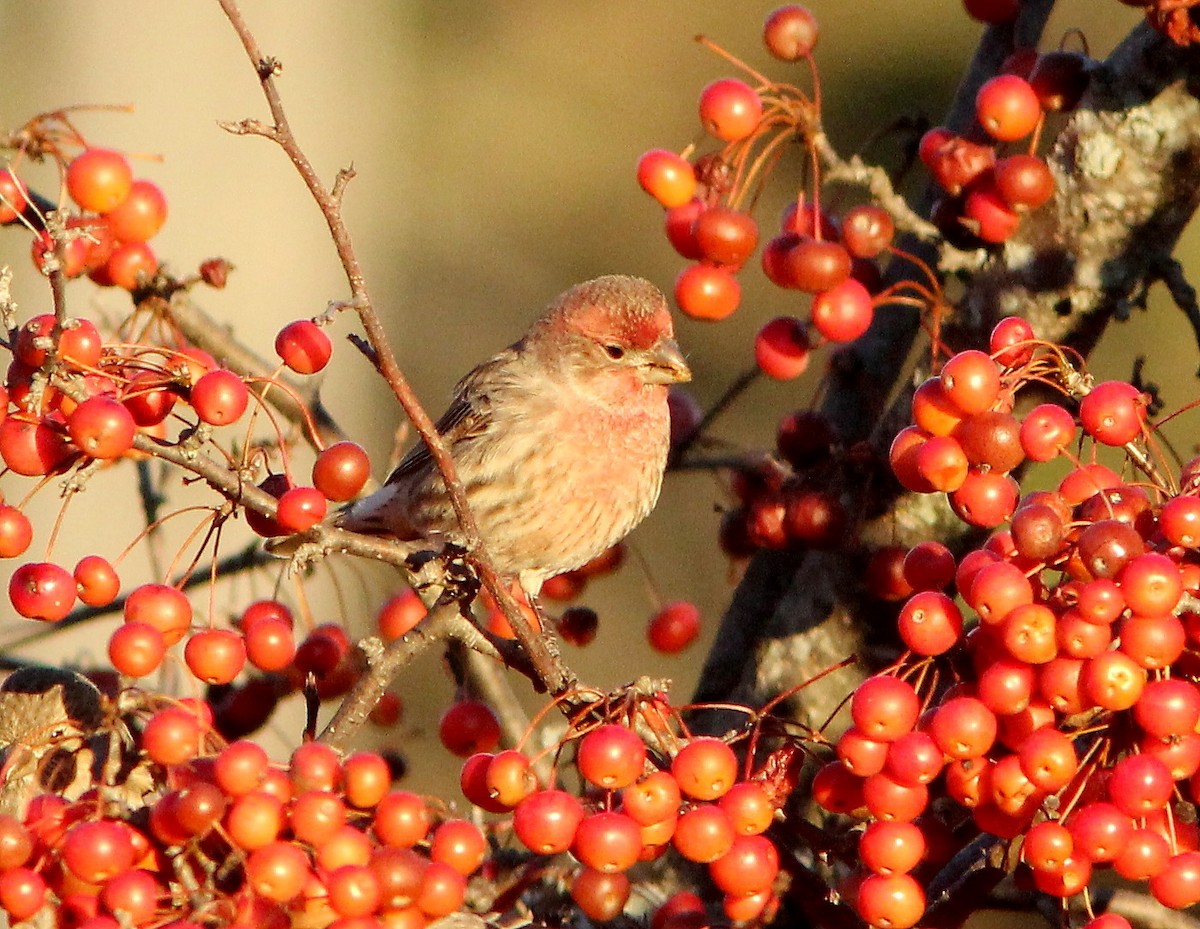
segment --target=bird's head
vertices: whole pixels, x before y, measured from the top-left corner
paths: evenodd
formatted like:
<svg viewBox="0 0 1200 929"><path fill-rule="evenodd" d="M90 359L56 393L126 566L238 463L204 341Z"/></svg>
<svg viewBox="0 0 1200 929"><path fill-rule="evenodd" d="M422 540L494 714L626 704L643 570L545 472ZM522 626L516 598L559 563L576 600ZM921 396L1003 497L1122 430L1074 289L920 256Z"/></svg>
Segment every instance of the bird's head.
<svg viewBox="0 0 1200 929"><path fill-rule="evenodd" d="M642 384L667 385L691 380L691 371L673 335L673 321L665 298L659 289L645 279L620 275L607 275L575 286L560 296L531 331L529 337L540 349L561 353L559 359L590 370L629 375Z"/></svg>

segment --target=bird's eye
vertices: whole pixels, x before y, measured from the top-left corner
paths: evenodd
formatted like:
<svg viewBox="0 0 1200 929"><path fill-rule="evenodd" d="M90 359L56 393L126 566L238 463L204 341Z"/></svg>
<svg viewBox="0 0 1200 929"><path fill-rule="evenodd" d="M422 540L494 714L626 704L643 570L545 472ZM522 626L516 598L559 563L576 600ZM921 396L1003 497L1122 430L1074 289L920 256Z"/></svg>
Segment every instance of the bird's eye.
<svg viewBox="0 0 1200 929"><path fill-rule="evenodd" d="M603 347L606 353L612 360L619 360L623 358L625 354L625 350L622 346L615 344L608 344Z"/></svg>

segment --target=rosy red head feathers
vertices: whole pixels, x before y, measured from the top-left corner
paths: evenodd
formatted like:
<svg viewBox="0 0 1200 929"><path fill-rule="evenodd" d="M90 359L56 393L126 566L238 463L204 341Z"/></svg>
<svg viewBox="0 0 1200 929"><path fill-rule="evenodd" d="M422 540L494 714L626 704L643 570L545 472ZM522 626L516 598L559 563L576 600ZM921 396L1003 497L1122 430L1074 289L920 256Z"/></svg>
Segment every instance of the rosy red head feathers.
<svg viewBox="0 0 1200 929"><path fill-rule="evenodd" d="M662 339L673 337L673 322L664 295L653 285L641 279L617 276L606 276L578 285L561 295L547 310L542 321L549 325L561 325L599 341L613 341L639 349L649 349Z"/></svg>
<svg viewBox="0 0 1200 929"><path fill-rule="evenodd" d="M535 595L547 577L578 567L622 538L649 513L657 500L670 443L666 385L691 378L689 369L673 337L673 323L664 297L655 286L639 278L611 275L580 284L561 295L532 326L524 338L477 367L457 385L454 401L437 425L447 443L493 565L500 573L519 576L524 589ZM411 450L381 490L343 511L338 521L345 529L404 538L459 541L458 526L440 477L423 445Z"/></svg>

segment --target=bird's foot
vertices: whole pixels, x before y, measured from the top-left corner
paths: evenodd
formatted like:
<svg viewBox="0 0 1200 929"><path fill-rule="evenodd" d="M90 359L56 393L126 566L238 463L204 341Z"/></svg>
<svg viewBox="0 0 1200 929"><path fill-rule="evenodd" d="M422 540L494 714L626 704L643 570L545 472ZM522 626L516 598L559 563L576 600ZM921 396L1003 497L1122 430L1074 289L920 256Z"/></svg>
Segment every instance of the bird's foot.
<svg viewBox="0 0 1200 929"><path fill-rule="evenodd" d="M321 540L302 542L292 554L286 568L287 577L295 576L304 572L313 565L331 554L331 549Z"/></svg>
<svg viewBox="0 0 1200 929"><path fill-rule="evenodd" d="M273 556L288 559L286 574L290 577L301 573L313 564L330 555L333 551L320 527L315 527L305 533L300 533L276 539L269 539L264 544L265 550Z"/></svg>
<svg viewBox="0 0 1200 929"><path fill-rule="evenodd" d="M480 588L480 583L473 569L466 559L466 550L452 543L446 543L438 550L422 550L415 552L406 559L406 565L412 577L414 587L419 593L428 592L437 594L433 598L439 603L457 602L468 604L473 601Z"/></svg>
<svg viewBox="0 0 1200 929"><path fill-rule="evenodd" d="M467 560L467 551L460 546L448 542L442 553L445 570L443 581L444 589L439 599L443 602L454 601L464 604L470 604L478 594L481 586L479 579L474 569Z"/></svg>

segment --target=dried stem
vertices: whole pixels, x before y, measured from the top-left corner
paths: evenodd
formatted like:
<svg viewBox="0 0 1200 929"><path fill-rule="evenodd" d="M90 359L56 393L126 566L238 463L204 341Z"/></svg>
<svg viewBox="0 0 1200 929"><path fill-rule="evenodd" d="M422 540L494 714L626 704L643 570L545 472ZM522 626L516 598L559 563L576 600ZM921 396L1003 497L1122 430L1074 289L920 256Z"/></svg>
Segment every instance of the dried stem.
<svg viewBox="0 0 1200 929"><path fill-rule="evenodd" d="M146 551L152 575L157 578L163 577L163 558L161 550L160 508L164 500L155 483L151 468L152 464L150 458L136 461L136 469L138 493L146 526Z"/></svg>

